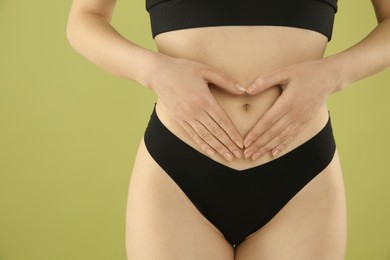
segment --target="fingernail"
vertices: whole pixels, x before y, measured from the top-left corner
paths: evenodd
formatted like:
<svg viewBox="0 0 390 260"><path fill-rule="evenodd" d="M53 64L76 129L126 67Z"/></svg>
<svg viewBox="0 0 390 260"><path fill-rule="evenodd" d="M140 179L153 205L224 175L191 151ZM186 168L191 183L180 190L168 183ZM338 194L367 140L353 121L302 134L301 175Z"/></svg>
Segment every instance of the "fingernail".
<svg viewBox="0 0 390 260"><path fill-rule="evenodd" d="M225 153L224 156L228 161L232 161L233 160L233 156L229 153Z"/></svg>
<svg viewBox="0 0 390 260"><path fill-rule="evenodd" d="M210 156L213 156L214 155L214 151L209 148L208 147L207 152Z"/></svg>
<svg viewBox="0 0 390 260"><path fill-rule="evenodd" d="M252 157L253 160L256 160L258 157L259 159L260 153L256 152Z"/></svg>
<svg viewBox="0 0 390 260"><path fill-rule="evenodd" d="M249 140L245 141L245 145L244 143L245 147L249 147L253 142L252 140Z"/></svg>
<svg viewBox="0 0 390 260"><path fill-rule="evenodd" d="M279 154L279 150L277 149L275 149L272 153L273 157L275 157Z"/></svg>
<svg viewBox="0 0 390 260"><path fill-rule="evenodd" d="M234 155L239 159L240 159L242 155L239 151L235 150L234 152L233 150Z"/></svg>
<svg viewBox="0 0 390 260"><path fill-rule="evenodd" d="M243 148L243 143L237 140L235 142L238 147Z"/></svg>
<svg viewBox="0 0 390 260"><path fill-rule="evenodd" d="M238 83L237 84L236 82L235 87L242 92L245 92L247 90L243 87Z"/></svg>
<svg viewBox="0 0 390 260"><path fill-rule="evenodd" d="M249 93L253 92L256 88L257 87L253 84L251 84L246 90L247 93Z"/></svg>
<svg viewBox="0 0 390 260"><path fill-rule="evenodd" d="M255 151L246 151L248 150L244 151L245 158L246 158L250 157L253 153Z"/></svg>

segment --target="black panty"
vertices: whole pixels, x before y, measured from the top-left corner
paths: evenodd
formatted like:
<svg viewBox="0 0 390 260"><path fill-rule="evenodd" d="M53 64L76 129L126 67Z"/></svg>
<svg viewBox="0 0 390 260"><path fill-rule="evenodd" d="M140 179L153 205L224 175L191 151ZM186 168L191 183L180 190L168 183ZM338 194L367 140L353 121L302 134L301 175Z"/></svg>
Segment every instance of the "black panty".
<svg viewBox="0 0 390 260"><path fill-rule="evenodd" d="M235 170L220 163L199 152L180 139L161 123L154 108L144 135L145 144L150 154L160 166L176 183L202 214L222 232L229 243L236 245L240 243L249 235L263 226L275 216L287 203L297 193L309 182L321 172L331 161L335 153L336 147L331 124L330 116L324 128L310 139L293 150L264 164L244 170Z"/></svg>

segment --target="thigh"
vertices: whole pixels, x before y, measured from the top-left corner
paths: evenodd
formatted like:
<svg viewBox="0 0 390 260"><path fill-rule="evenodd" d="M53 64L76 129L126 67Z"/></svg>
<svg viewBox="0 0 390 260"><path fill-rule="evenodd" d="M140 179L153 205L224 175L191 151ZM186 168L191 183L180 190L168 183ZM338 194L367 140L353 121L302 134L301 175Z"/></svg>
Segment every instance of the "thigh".
<svg viewBox="0 0 390 260"><path fill-rule="evenodd" d="M142 139L137 152L129 187L126 215L126 250L128 259L134 260L165 259L173 260L178 259L213 259L228 260L234 258L234 251L232 246L225 240L223 236L196 208L172 179L159 166L149 154Z"/></svg>
<svg viewBox="0 0 390 260"><path fill-rule="evenodd" d="M345 258L346 240L346 211L344 185L337 151L330 165L326 168L292 198L286 206L269 222L262 228L251 235L242 243L236 247L236 260L310 260L314 259L321 260L341 260Z"/></svg>

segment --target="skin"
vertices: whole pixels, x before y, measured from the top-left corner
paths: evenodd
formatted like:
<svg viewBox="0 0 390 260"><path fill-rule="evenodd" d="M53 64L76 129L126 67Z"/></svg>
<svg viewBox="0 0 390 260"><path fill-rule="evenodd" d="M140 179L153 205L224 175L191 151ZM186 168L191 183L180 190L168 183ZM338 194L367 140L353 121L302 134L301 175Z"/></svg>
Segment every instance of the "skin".
<svg viewBox="0 0 390 260"><path fill-rule="evenodd" d="M315 135L326 123L328 116L326 100L330 94L341 90L354 81L372 75L390 65L390 6L387 0L373 1L379 24L368 37L344 52L325 58L323 56L327 41L326 37L317 32L297 28L264 26L256 27L244 27L234 26L194 28L163 33L155 38L159 52L152 52L135 44L121 36L110 24L115 0L74 0L70 11L67 32L69 41L78 52L101 68L117 76L136 81L157 93L158 99L156 108L159 118L176 136L212 159L232 168L241 170L265 163L273 159L274 155L268 151L278 149L277 157L285 154ZM346 217L344 188L339 160L337 152L329 166L307 185L265 226L251 235L241 244L234 248L223 239L223 234L201 215L180 189L156 163L150 156L141 140L135 161L129 189L126 217L126 250L128 259L338 259L344 259L346 242ZM248 88L254 83L256 87L253 92ZM299 42L305 42L305 47Z"/></svg>
<svg viewBox="0 0 390 260"><path fill-rule="evenodd" d="M251 157L255 160L271 150L272 155L276 156L305 128L329 95L343 89L351 83L374 74L390 66L390 45L390 2L385 0L372 0L379 25L363 40L345 51L333 56L323 59L282 68L267 74L261 75L248 87L246 92L252 95L256 95L276 85L280 85L284 91L277 101L263 116L251 130L245 138L245 158ZM321 83L318 88L311 88L312 85L318 85L317 81ZM329 77L331 71L334 77Z"/></svg>

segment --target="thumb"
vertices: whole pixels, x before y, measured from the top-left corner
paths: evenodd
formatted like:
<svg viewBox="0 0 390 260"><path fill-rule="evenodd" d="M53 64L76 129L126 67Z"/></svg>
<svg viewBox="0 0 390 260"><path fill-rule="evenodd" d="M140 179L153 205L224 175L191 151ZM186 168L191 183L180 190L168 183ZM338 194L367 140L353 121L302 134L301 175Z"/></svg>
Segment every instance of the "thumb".
<svg viewBox="0 0 390 260"><path fill-rule="evenodd" d="M284 85L286 82L288 78L285 72L284 74L282 69L277 71L273 72L259 76L247 89L246 92L251 95L255 95L269 88L273 87L277 85Z"/></svg>
<svg viewBox="0 0 390 260"><path fill-rule="evenodd" d="M240 95L244 93L245 93L246 89L242 86L235 80L225 73L217 71L213 69L209 69L204 72L204 76L207 82L217 86L218 87L223 89L233 94Z"/></svg>

